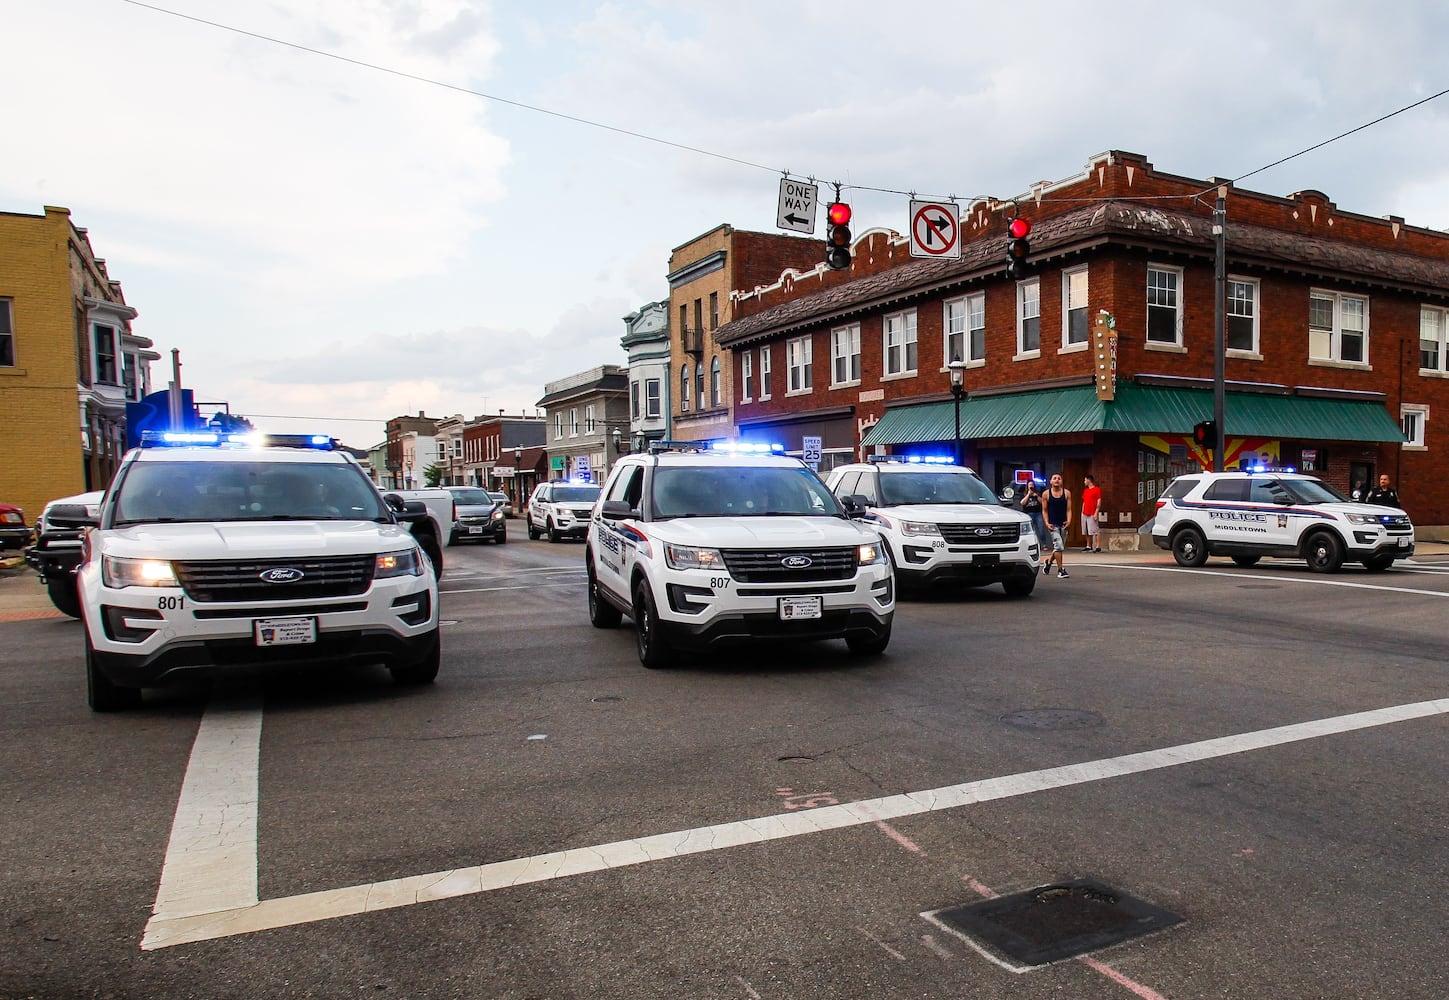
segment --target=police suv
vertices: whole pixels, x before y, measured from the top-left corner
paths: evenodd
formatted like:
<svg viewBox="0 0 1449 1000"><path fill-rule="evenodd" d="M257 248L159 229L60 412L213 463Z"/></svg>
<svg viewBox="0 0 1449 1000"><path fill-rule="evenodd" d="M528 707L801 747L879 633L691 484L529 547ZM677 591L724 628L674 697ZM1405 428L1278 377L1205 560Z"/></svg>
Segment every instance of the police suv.
<svg viewBox="0 0 1449 1000"><path fill-rule="evenodd" d="M1156 546L1170 550L1178 564L1190 567L1202 566L1209 556L1230 556L1237 565L1249 568L1265 556L1302 557L1312 571L1335 573L1346 560L1359 562L1370 571L1386 571L1396 559L1414 554L1415 545L1414 527L1403 510L1351 501L1333 487L1312 476L1287 471L1194 473L1174 479L1159 498L1151 535Z"/></svg>
<svg viewBox="0 0 1449 1000"><path fill-rule="evenodd" d="M591 512L600 494L600 486L582 481L551 481L537 485L528 502L527 523L528 538L535 540L545 533L552 544L566 537L584 537L588 531Z"/></svg>
<svg viewBox="0 0 1449 1000"><path fill-rule="evenodd" d="M852 652L880 654L889 642L895 603L892 570L877 533L858 521L864 510L847 510L808 466L763 446L728 449L664 451L625 456L614 467L591 518L586 555L589 619L598 628L615 628L626 614L634 621L639 660L648 668L669 666L678 650L699 649L739 640L808 640L843 638Z"/></svg>
<svg viewBox="0 0 1449 1000"><path fill-rule="evenodd" d="M96 515L80 504L59 506L50 513L55 522L89 528L76 578L84 626L89 703L94 711L114 711L138 705L142 689L188 675L250 665L277 665L292 669L340 662L385 664L400 684L431 683L439 669L438 594L432 566L404 523L427 516L421 505L386 502L356 461L324 437L182 434L147 432L141 447L126 454Z"/></svg>
<svg viewBox="0 0 1449 1000"><path fill-rule="evenodd" d="M1021 597L1032 594L1039 571L1040 545L1027 514L1002 507L999 498L967 467L915 458L880 456L868 463L842 466L831 471L827 482L838 497L858 496L888 547L901 589L951 582L969 587L1001 583L1008 596Z"/></svg>

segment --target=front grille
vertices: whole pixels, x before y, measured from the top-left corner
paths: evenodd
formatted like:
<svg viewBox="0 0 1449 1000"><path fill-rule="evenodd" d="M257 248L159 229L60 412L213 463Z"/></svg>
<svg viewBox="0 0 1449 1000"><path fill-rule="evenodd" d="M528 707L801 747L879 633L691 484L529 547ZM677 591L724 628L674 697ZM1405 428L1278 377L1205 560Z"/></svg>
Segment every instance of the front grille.
<svg viewBox="0 0 1449 1000"><path fill-rule="evenodd" d="M1412 525L1410 519L1406 516L1395 515L1385 517L1383 521L1387 533L1393 535L1406 535L1412 533Z"/></svg>
<svg viewBox="0 0 1449 1000"><path fill-rule="evenodd" d="M371 585L376 559L373 555L303 559L252 560L241 562L175 562L173 566L179 582L190 598L198 602L220 602L298 600L352 596L365 593ZM266 583L259 576L272 569L295 569L304 574L294 583Z"/></svg>
<svg viewBox="0 0 1449 1000"><path fill-rule="evenodd" d="M1021 535L1021 526L1018 522L1005 524L938 524L939 529L945 541L952 545L990 545L1017 542Z"/></svg>
<svg viewBox="0 0 1449 1000"><path fill-rule="evenodd" d="M819 549L721 550L730 575L739 583L787 583L852 579L856 575L858 550L854 547ZM802 566L785 566L785 560L798 561L801 556L809 562Z"/></svg>

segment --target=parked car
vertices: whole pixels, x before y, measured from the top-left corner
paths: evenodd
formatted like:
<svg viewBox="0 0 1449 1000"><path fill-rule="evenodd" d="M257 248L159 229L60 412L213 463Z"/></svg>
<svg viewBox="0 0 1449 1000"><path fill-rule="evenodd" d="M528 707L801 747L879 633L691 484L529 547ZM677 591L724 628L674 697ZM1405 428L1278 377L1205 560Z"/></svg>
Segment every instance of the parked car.
<svg viewBox="0 0 1449 1000"><path fill-rule="evenodd" d="M447 544L458 544L464 541L477 541L490 540L497 544L507 543L506 520L502 504L494 497L502 494L491 494L479 487L461 486L445 487L452 494L454 515Z"/></svg>
<svg viewBox="0 0 1449 1000"><path fill-rule="evenodd" d="M502 505L505 517L512 518L516 515L512 501L505 492L497 491L489 491L488 495Z"/></svg>
<svg viewBox="0 0 1449 1000"><path fill-rule="evenodd" d="M74 574L83 557L84 529L56 524L52 516L55 509L61 505L83 505L90 517L96 517L105 491L92 491L51 501L46 505L38 522L36 543L25 551L26 562L36 571L40 583L45 586L52 603L59 611L73 618L81 618L81 612Z"/></svg>
<svg viewBox="0 0 1449 1000"><path fill-rule="evenodd" d="M23 509L15 505L7 503L0 503L0 550L9 549L22 549L31 544L33 533L32 529L26 521Z"/></svg>

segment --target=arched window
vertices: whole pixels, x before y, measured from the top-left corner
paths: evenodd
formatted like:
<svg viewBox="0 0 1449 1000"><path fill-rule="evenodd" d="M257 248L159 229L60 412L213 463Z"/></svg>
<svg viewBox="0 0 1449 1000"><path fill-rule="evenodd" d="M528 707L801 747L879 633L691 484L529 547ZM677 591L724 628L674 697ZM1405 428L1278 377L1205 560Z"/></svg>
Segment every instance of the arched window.
<svg viewBox="0 0 1449 1000"><path fill-rule="evenodd" d="M702 359L696 370L696 408L700 410L704 409L706 405L706 399L705 382L706 374Z"/></svg>
<svg viewBox="0 0 1449 1000"><path fill-rule="evenodd" d="M685 412L689 410L690 391L690 375L689 366L686 364L681 367L680 378L680 408L681 412Z"/></svg>
<svg viewBox="0 0 1449 1000"><path fill-rule="evenodd" d="M717 407L721 405L720 384L720 359L716 356L712 362L710 377L710 397L712 406Z"/></svg>

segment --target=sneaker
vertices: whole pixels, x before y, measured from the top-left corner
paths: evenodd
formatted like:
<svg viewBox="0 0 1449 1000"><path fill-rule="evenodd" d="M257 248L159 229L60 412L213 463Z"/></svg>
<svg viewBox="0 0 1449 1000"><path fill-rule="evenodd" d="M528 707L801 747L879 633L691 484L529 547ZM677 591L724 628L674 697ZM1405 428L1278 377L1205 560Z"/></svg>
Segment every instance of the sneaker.
<svg viewBox="0 0 1449 1000"><path fill-rule="evenodd" d="M1049 575L1051 568L1051 562L1045 562L1042 567L1042 571L1043 575Z"/></svg>
<svg viewBox="0 0 1449 1000"><path fill-rule="evenodd" d="M1089 553L1093 551L1092 546L1086 546L1081 551L1085 553Z"/></svg>
<svg viewBox="0 0 1449 1000"><path fill-rule="evenodd" d="M1096 553L1102 553L1102 548L1098 547L1093 550Z"/></svg>
<svg viewBox="0 0 1449 1000"><path fill-rule="evenodd" d="M1058 578L1070 578L1068 573L1064 568L1059 571Z"/></svg>

